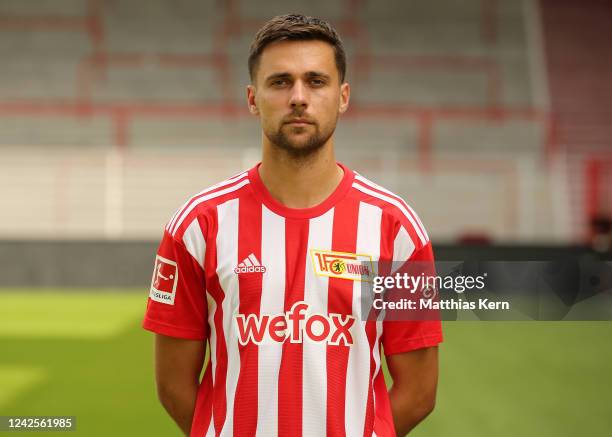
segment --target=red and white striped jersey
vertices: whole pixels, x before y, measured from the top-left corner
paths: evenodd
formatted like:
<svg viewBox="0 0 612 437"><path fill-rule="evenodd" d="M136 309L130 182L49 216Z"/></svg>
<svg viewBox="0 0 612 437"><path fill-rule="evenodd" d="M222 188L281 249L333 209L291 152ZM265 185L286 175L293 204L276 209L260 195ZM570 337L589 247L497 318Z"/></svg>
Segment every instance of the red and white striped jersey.
<svg viewBox="0 0 612 437"><path fill-rule="evenodd" d="M412 209L399 197L339 164L344 171L343 179L332 195L319 205L305 209L285 208L268 193L259 176L258 166L196 194L179 209L167 225L157 255L143 328L168 336L208 341L211 358L200 384L192 426L191 436L395 436L390 405L381 367L381 345L387 355L436 345L442 341L440 321L363 321L360 312L360 273L356 260L433 260L431 245L423 225Z"/></svg>

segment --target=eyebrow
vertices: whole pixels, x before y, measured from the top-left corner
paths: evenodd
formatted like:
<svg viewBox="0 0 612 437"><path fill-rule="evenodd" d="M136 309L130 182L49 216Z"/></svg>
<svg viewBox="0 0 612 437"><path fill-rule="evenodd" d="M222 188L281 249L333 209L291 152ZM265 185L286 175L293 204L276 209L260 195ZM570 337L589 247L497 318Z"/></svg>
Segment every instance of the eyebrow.
<svg viewBox="0 0 612 437"><path fill-rule="evenodd" d="M281 73L275 73L268 76L265 80L266 82L274 79L283 78L287 78L292 76L287 72L283 72Z"/></svg>
<svg viewBox="0 0 612 437"><path fill-rule="evenodd" d="M322 77L328 79L331 77L327 74L322 72L312 71L310 71L306 73L307 78L308 77Z"/></svg>
<svg viewBox="0 0 612 437"><path fill-rule="evenodd" d="M282 72L280 73L275 73L268 76L265 80L266 82L274 79L285 78L289 78L293 76L288 72ZM321 77L329 80L331 78L328 74L321 72L314 71L310 71L305 74L305 76L309 78L316 77Z"/></svg>

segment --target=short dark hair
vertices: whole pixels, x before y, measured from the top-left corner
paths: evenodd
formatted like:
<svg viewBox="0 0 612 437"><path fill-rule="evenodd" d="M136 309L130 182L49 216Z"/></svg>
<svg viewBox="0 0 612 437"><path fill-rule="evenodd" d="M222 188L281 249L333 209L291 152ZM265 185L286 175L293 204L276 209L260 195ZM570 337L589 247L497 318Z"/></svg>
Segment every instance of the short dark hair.
<svg viewBox="0 0 612 437"><path fill-rule="evenodd" d="M334 48L336 66L340 77L340 83L343 83L346 75L346 56L342 42L336 30L327 22L318 18L296 14L287 14L274 17L266 23L263 26L256 34L250 48L250 52L248 60L249 75L252 82L253 82L261 55L265 47L273 42L287 40L293 41L306 40L321 40L329 43Z"/></svg>

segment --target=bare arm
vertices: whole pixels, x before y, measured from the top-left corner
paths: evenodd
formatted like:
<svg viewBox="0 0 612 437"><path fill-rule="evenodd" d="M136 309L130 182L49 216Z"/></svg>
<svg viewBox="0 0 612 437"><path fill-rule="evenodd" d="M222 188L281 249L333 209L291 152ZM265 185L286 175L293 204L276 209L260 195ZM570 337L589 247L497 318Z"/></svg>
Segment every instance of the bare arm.
<svg viewBox="0 0 612 437"><path fill-rule="evenodd" d="M205 342L197 340L187 340L156 334L155 345L155 371L157 391L160 402L184 433L188 436L190 432L199 383L199 377L203 365L205 353Z"/></svg>
<svg viewBox="0 0 612 437"><path fill-rule="evenodd" d="M390 355L386 357L389 370L393 380L393 385L389 391L389 395L396 432L398 436L404 436L410 431L432 411L435 405L436 392L438 376L438 346L403 353Z"/></svg>

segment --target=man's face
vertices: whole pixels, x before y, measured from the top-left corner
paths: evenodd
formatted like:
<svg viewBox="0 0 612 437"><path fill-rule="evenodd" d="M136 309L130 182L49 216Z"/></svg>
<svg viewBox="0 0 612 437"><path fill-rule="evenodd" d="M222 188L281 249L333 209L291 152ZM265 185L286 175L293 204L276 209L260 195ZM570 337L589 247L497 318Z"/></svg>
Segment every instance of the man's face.
<svg viewBox="0 0 612 437"><path fill-rule="evenodd" d="M323 41L314 41L281 41L270 44L262 52L253 85L248 86L248 101L251 112L260 116L262 127L264 134L273 145L286 151L295 157L306 156L321 148L331 137L335 129L338 115L348 109L349 87L347 83L341 84L335 61L333 46Z"/></svg>

